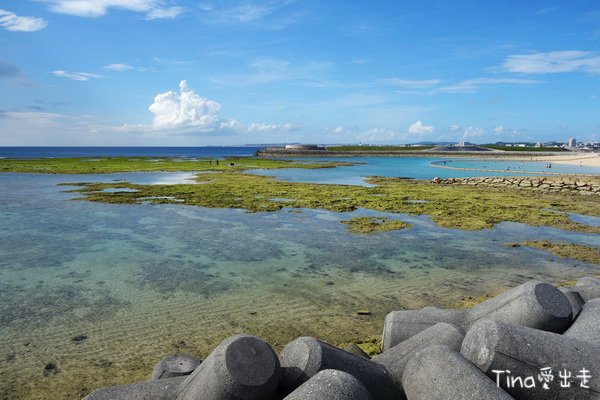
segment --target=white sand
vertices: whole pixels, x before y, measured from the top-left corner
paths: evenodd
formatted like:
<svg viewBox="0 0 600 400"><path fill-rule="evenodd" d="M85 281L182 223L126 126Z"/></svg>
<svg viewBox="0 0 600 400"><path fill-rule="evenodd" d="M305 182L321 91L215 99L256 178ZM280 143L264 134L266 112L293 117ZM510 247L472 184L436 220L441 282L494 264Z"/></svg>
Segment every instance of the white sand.
<svg viewBox="0 0 600 400"><path fill-rule="evenodd" d="M577 153L568 155L546 156L542 156L532 158L536 161L545 161L552 162L557 164L578 165L596 167L600 167L600 154L596 153Z"/></svg>

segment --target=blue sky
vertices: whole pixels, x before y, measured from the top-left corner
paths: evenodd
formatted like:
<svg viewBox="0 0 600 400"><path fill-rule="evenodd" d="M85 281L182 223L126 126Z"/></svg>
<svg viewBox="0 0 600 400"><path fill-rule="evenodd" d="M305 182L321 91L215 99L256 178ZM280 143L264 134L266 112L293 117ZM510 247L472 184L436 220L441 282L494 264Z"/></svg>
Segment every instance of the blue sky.
<svg viewBox="0 0 600 400"><path fill-rule="evenodd" d="M0 145L204 145L288 142L325 143L407 143L427 140L484 142L530 140L600 140L600 4L596 0L560 2L536 1L383 1L331 2L291 0L251 1L117 0L0 0Z"/></svg>

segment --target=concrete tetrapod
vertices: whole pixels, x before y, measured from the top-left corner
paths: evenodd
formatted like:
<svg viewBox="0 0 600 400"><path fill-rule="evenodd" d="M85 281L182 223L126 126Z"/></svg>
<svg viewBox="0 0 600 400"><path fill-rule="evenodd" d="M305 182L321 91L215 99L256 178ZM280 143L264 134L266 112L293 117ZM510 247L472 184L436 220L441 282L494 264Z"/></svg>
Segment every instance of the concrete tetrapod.
<svg viewBox="0 0 600 400"><path fill-rule="evenodd" d="M600 347L577 338L491 320L484 320L476 323L467 333L463 342L461 353L478 367L496 383L517 399L538 400L546 399L567 400L575 399L579 400L600 399Z"/></svg>
<svg viewBox="0 0 600 400"><path fill-rule="evenodd" d="M372 361L379 363L385 367L392 376L400 389L403 390L402 385L402 378L407 364L417 351L433 345L445 345L458 352L460 350L464 335L456 326L446 323L437 323L385 352L373 358Z"/></svg>
<svg viewBox="0 0 600 400"><path fill-rule="evenodd" d="M282 368L282 378L280 388L282 394L287 395L320 371L327 369L333 369L343 371L352 375L364 385L374 399L385 400L397 400L405 398L386 369L381 365L325 343L311 337L300 337L289 343L282 351L279 356Z"/></svg>
<svg viewBox="0 0 600 400"><path fill-rule="evenodd" d="M600 298L596 298L585 303L579 316L571 326L563 335L587 341L593 344L600 346Z"/></svg>
<svg viewBox="0 0 600 400"><path fill-rule="evenodd" d="M84 400L173 400L177 398L179 388L186 378L184 377L176 377L157 380L115 386L97 389L90 393Z"/></svg>
<svg viewBox="0 0 600 400"><path fill-rule="evenodd" d="M179 390L178 400L267 400L275 397L281 374L280 364L278 358L269 345L256 336L246 335L236 335L221 342L196 370L184 380Z"/></svg>
<svg viewBox="0 0 600 400"><path fill-rule="evenodd" d="M160 360L155 366L152 373L151 380L155 380L175 377L189 375L200 365L202 361L200 358L185 354L177 354L173 355L167 356Z"/></svg>
<svg viewBox="0 0 600 400"><path fill-rule="evenodd" d="M572 308L568 299L561 291L551 285L535 281L530 281L506 292L496 297L483 302L469 310L441 310L430 307L415 311L393 311L387 315L384 324L382 343L382 348L384 352L421 331L438 322L448 322L466 330L479 320L492 319L548 331L562 333L568 327L572 320Z"/></svg>
<svg viewBox="0 0 600 400"><path fill-rule="evenodd" d="M514 400L511 396L501 389L474 365L466 359L457 351L447 346L431 346L417 352L407 365L402 380L406 395L411 400Z"/></svg>
<svg viewBox="0 0 600 400"><path fill-rule="evenodd" d="M367 359L371 359L371 357L355 344L353 343L350 344L344 348L344 350L357 356Z"/></svg>
<svg viewBox="0 0 600 400"><path fill-rule="evenodd" d="M393 311L387 314L384 322L384 326L382 336L382 350L384 353L398 344L406 340L420 332L440 322L448 323L457 326L461 326L467 314L467 310L452 310L440 309L433 307L426 307L420 310L411 310Z"/></svg>
<svg viewBox="0 0 600 400"><path fill-rule="evenodd" d="M326 369L319 372L300 386L283 400L370 400L372 399L368 391L362 383L350 374L339 370Z"/></svg>
<svg viewBox="0 0 600 400"><path fill-rule="evenodd" d="M573 288L569 287L564 287L559 289L567 298L571 305L572 311L572 319L576 319L582 308L585 302L585 301L580 292Z"/></svg>

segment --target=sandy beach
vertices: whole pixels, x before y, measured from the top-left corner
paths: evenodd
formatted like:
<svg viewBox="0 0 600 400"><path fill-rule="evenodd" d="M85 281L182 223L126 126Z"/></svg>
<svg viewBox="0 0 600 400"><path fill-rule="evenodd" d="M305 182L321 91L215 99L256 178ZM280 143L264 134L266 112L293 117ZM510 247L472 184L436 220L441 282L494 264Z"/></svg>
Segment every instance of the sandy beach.
<svg viewBox="0 0 600 400"><path fill-rule="evenodd" d="M596 167L600 167L600 154L596 153L575 153L577 154L564 155L535 157L534 160L537 161L546 161L555 163L559 164L574 165L578 165Z"/></svg>

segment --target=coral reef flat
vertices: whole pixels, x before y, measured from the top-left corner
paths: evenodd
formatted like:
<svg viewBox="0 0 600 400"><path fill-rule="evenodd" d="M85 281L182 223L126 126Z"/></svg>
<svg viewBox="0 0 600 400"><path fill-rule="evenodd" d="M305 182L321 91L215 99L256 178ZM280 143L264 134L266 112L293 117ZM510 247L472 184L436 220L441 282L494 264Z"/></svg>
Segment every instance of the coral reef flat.
<svg viewBox="0 0 600 400"><path fill-rule="evenodd" d="M156 172L83 175L14 173L0 175L0 218L4 223L0 235L0 391L2 399L79 399L97 387L146 380L153 365L165 355L184 351L204 358L225 336L247 332L261 336L278 351L296 336L310 335L340 346L354 341L371 354L376 354L384 316L392 310L471 305L534 278L556 284L600 272L597 263L558 256L543 250L505 246L506 238L518 243L535 240L595 247L598 239L598 202L589 197L564 193L543 194L504 188L435 185L427 181L390 178L370 178L372 187L289 182L227 169L182 176ZM359 221L375 230L369 234L353 233L342 221ZM73 182L87 182L83 187L64 186ZM395 230L378 229L388 221ZM73 201L80 196L94 201ZM337 171L328 167L323 173Z"/></svg>

